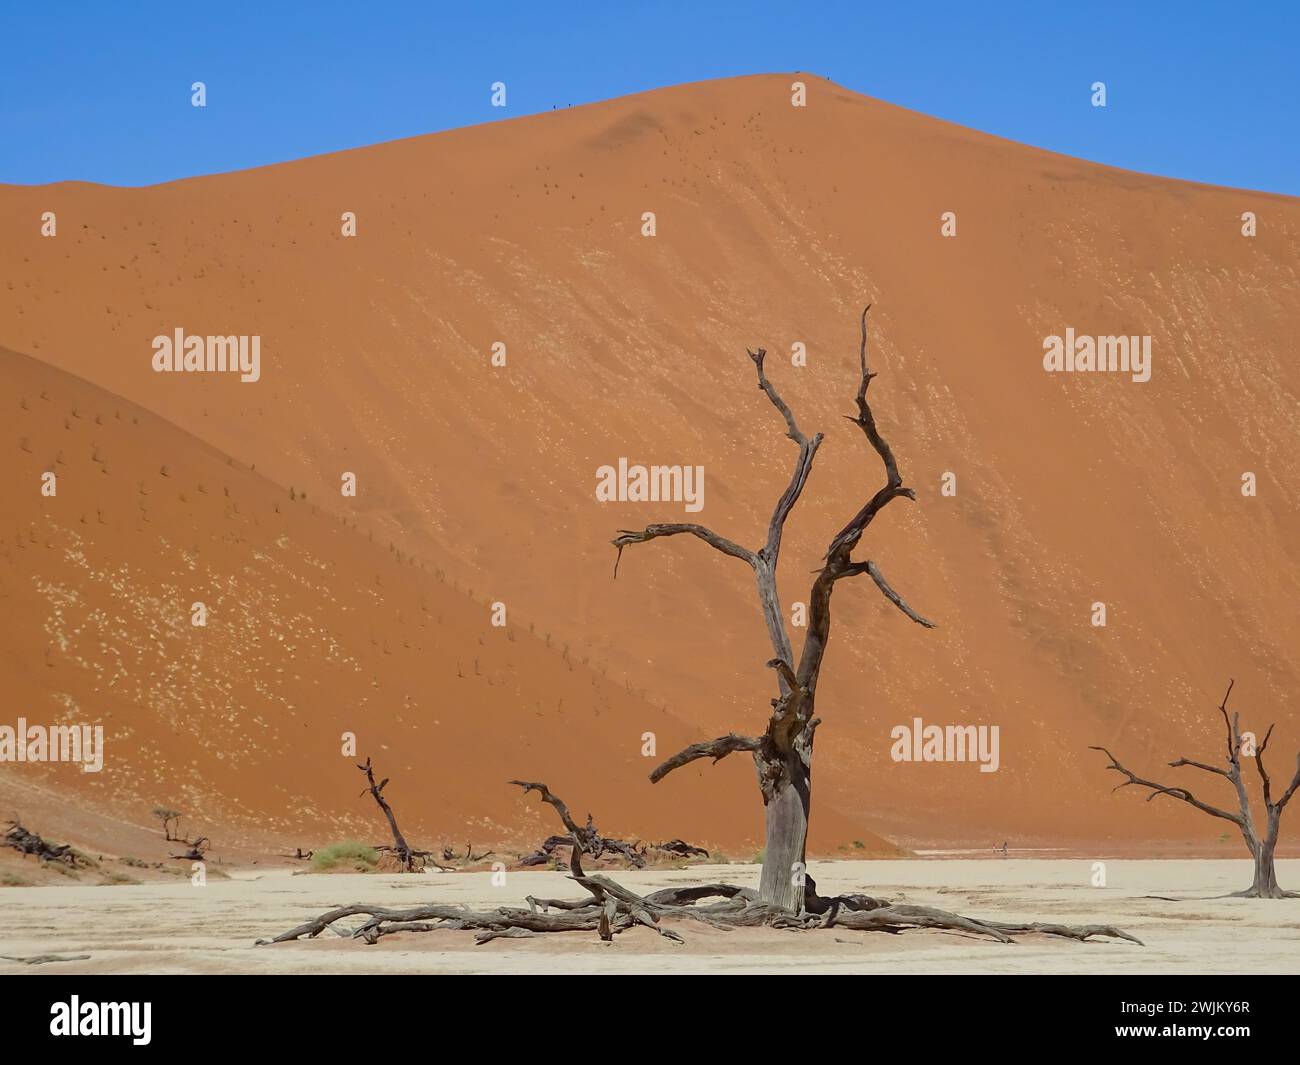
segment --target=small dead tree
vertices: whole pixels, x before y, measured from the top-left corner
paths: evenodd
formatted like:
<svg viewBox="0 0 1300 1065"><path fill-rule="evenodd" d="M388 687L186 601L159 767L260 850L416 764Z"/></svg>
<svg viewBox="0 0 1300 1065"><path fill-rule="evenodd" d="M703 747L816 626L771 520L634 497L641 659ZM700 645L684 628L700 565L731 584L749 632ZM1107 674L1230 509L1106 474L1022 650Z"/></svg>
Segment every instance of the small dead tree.
<svg viewBox="0 0 1300 1065"><path fill-rule="evenodd" d="M369 793L375 800L387 819L394 841L393 847L381 845L375 849L394 854L400 863L404 872L418 872L423 871L426 860L431 857L430 852L413 850L409 845L398 827L393 810L383 795L383 790L389 782L389 777L376 783L371 760L368 756L365 764L357 766L366 776L369 785L362 795Z"/></svg>
<svg viewBox="0 0 1300 1065"><path fill-rule="evenodd" d="M575 839L582 851L597 860L609 851L618 854L636 868L643 868L646 864L644 849L622 840L604 836L595 828L591 814L587 815L586 827L580 827L573 818L563 800L553 794L544 783L512 780L508 783L521 787L525 794L532 791L538 792L543 802L552 806L556 810L568 834L549 836L534 854L523 857L519 863L523 866L541 865L553 860L556 847L573 847Z"/></svg>
<svg viewBox="0 0 1300 1065"><path fill-rule="evenodd" d="M1113 790L1133 785L1150 789L1147 802L1162 794L1184 802L1209 815L1233 823L1241 833L1254 860L1254 879L1249 889L1233 893L1233 897L1279 899L1300 897L1300 893L1285 891L1278 886L1275 868L1275 853L1283 810L1300 786L1300 754L1297 755L1296 773L1283 793L1273 802L1271 780L1265 768L1263 757L1274 727L1270 727L1253 755L1261 781L1265 816L1265 829L1262 837L1258 830L1243 777L1241 759L1251 755L1243 741L1237 711L1229 717L1227 706L1234 683L1231 679L1219 708L1226 727L1226 768L1184 758L1168 762L1169 767L1192 767L1224 778L1232 784L1239 805L1236 812L1215 807L1199 800L1185 787L1165 785L1141 778L1122 765L1108 749L1097 746L1089 748L1103 753L1111 760L1107 769L1121 773L1126 779Z"/></svg>
<svg viewBox="0 0 1300 1065"><path fill-rule="evenodd" d="M785 421L787 437L798 447L798 456L788 484L774 507L763 546L752 551L699 524L653 524L640 531L622 530L612 542L616 549L615 576L625 547L681 533L694 536L724 554L747 564L754 571L759 601L775 656L765 664L776 672L778 694L762 736L731 734L690 746L660 764L649 776L656 783L675 769L701 758L717 760L737 751L749 752L754 760L765 813L765 845L759 892L762 902L798 912L805 898L799 871L804 868L811 795L811 770L814 736L820 721L814 712L817 685L830 634L832 593L840 580L866 574L888 600L913 622L932 629L934 624L913 610L887 582L874 560L852 561L851 554L874 519L895 498L915 499L915 492L904 484L895 455L880 432L866 396L874 373L869 370L867 355L867 306L862 313L856 414L846 416L859 427L884 466L885 481L830 542L810 592L807 633L797 665L778 594L777 569L785 524L806 485L823 434L808 436L801 430L793 413L764 373L765 348L747 352L756 367L758 386Z"/></svg>
<svg viewBox="0 0 1300 1065"><path fill-rule="evenodd" d="M170 841L179 841L179 837L173 835L173 824L178 832L179 820L183 815L180 811L160 806L152 809L152 815L161 821L165 832L165 840Z"/></svg>

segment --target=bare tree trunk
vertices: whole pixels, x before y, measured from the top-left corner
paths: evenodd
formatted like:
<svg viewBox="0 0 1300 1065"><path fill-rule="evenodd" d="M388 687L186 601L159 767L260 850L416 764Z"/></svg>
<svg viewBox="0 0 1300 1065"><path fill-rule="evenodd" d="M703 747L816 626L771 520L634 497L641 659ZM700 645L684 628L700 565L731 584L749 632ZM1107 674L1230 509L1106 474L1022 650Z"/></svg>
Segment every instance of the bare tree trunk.
<svg viewBox="0 0 1300 1065"><path fill-rule="evenodd" d="M1244 745L1238 713L1229 716L1227 705L1235 683L1231 679L1219 708L1226 728L1226 769L1184 757L1170 762L1170 767L1192 767L1224 778L1233 785L1238 802L1237 812L1215 807L1197 798L1185 787L1170 786L1142 778L1126 768L1105 747L1093 747L1110 757L1109 769L1119 772L1127 779L1114 790L1133 785L1149 789L1148 801L1159 795L1166 795L1186 803L1211 816L1231 822L1237 826L1252 856L1254 863L1254 877L1250 889L1233 893L1234 897L1277 899L1300 897L1300 893L1286 891L1278 886L1275 867L1275 852L1283 811L1300 786L1300 755L1298 755L1296 772L1287 788L1277 801L1273 801L1272 782L1264 764L1264 757L1273 729L1271 724L1253 757L1261 780L1263 803L1266 816L1266 832L1262 839L1257 830L1241 768L1241 758L1250 756Z"/></svg>
<svg viewBox="0 0 1300 1065"><path fill-rule="evenodd" d="M760 883L760 902L798 913L804 908L806 842L809 823L813 737L820 720L814 716L815 694L830 631L830 600L836 581L867 574L887 599L914 622L931 629L935 625L912 609L885 579L874 560L852 561L852 553L876 515L895 498L915 499L915 491L905 486L892 450L879 431L866 397L874 373L869 370L867 355L867 307L862 312L856 414L848 417L860 428L885 468L886 482L832 539L814 582L808 608L808 631L797 665L780 603L776 577L785 523L802 494L823 436L819 432L808 438L764 371L766 349L747 353L756 367L758 385L785 421L786 435L800 450L788 484L775 505L763 546L753 551L699 524L651 524L641 531L623 530L612 542L617 551L614 575L625 547L664 537L688 534L753 567L760 606L774 655L766 664L777 673L778 697L771 700L772 710L763 736L727 735L691 745L657 766L649 777L655 783L678 767L707 756L715 761L741 750L753 755L765 809L765 846Z"/></svg>
<svg viewBox="0 0 1300 1065"><path fill-rule="evenodd" d="M393 851L405 872L417 872L417 852L413 851L402 834L397 824L394 813L382 793L388 782L388 777L376 784L370 757L366 763L358 766L366 775L368 783L367 792L372 795L384 814L389 825L394 841Z"/></svg>
<svg viewBox="0 0 1300 1065"><path fill-rule="evenodd" d="M1262 839L1249 840L1254 861L1254 873L1252 885L1248 890L1238 894L1246 897L1276 899L1294 897L1294 893L1285 892L1278 884L1275 866L1275 852L1280 826L1280 813L1269 811L1267 835Z"/></svg>
<svg viewBox="0 0 1300 1065"><path fill-rule="evenodd" d="M804 899L804 874L810 807L810 772L797 757L787 770L788 776L777 785L771 798L766 800L765 812L766 832L759 892L760 900L795 912L800 912Z"/></svg>
<svg viewBox="0 0 1300 1065"><path fill-rule="evenodd" d="M1274 860L1274 845L1267 843L1261 843L1255 855L1255 866L1253 883L1249 891L1251 897L1274 899L1286 897L1280 888L1277 881Z"/></svg>

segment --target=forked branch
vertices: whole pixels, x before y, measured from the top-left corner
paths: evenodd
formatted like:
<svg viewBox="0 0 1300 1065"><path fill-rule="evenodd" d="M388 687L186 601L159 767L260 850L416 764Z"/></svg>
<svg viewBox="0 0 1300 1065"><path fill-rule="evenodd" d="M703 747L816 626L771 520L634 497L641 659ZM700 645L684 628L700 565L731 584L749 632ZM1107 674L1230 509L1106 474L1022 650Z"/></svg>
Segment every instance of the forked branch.
<svg viewBox="0 0 1300 1065"><path fill-rule="evenodd" d="M774 570L778 561L785 523L801 495L811 471L816 452L823 440L823 435L817 432L810 440L801 430L791 409L768 379L763 368L767 350L760 348L756 351L746 351L756 367L758 385L781 415L786 423L787 435L799 448L799 455L789 483L779 498L769 521L768 533L763 553L768 564Z"/></svg>
<svg viewBox="0 0 1300 1065"><path fill-rule="evenodd" d="M598 859L608 852L617 853L638 869L646 864L645 847L602 835L595 827L592 816L588 814L585 827L580 827L569 812L566 804L543 783L513 780L508 782L524 789L525 794L531 791L538 792L543 802L552 806L557 812L566 829L566 835L553 835L547 838L536 852L521 859L523 866L541 865L553 859L555 848L563 846L575 847ZM570 854L571 863L578 860L575 854Z"/></svg>
<svg viewBox="0 0 1300 1065"><path fill-rule="evenodd" d="M538 792L543 802L552 806L557 812L567 831L576 836L581 836L582 830L573 819L565 803L558 797L552 794L544 783L512 780L508 783L521 787L525 794L532 791Z"/></svg>
<svg viewBox="0 0 1300 1065"><path fill-rule="evenodd" d="M1283 890L1276 880L1275 855L1283 811L1300 784L1300 756L1298 756L1296 773L1283 795L1274 803L1271 782L1263 757L1273 733L1271 725L1253 754L1261 781L1265 817L1257 823L1243 776L1240 758L1252 755L1240 727L1240 714L1228 712L1228 701L1233 689L1231 680L1218 708L1225 724L1226 744L1226 768L1183 757L1170 762L1171 768L1190 767L1224 778L1232 784L1238 802L1238 813L1233 813L1201 801L1186 788L1167 785L1141 778L1118 762L1110 751L1102 747L1091 748L1104 752L1110 760L1109 769L1120 772L1127 779L1114 790L1133 784L1149 789L1148 801L1159 795L1168 795L1210 815L1237 825L1254 861L1255 869L1253 883L1245 891L1234 893L1238 897L1277 899L1299 897L1296 893Z"/></svg>
<svg viewBox="0 0 1300 1065"><path fill-rule="evenodd" d="M1160 795L1166 795L1180 800L1212 816L1227 820L1243 828L1245 827L1244 819L1240 816L1207 804L1198 799L1186 788L1166 785L1142 778L1122 765L1106 747L1092 746L1089 748L1102 752L1110 759L1110 763L1106 768L1120 773L1125 776L1126 780L1115 786L1114 791L1133 785L1150 789L1148 801Z"/></svg>
<svg viewBox="0 0 1300 1065"><path fill-rule="evenodd" d="M773 744L772 755L791 754L797 736L808 731L817 679L829 634L829 600L835 581L866 572L889 602L917 624L933 629L934 623L912 608L885 578L873 560L854 564L850 555L874 517L895 497L915 498L915 493L903 484L896 457L878 427L867 399L870 382L876 375L869 368L867 353L868 306L862 311L856 414L849 419L859 426L884 466L887 480L831 542L809 599L808 632L797 671L776 585L776 571L784 528L808 481L823 434L806 435L791 408L765 373L766 349L746 350L756 369L757 385L784 420L786 435L800 449L790 479L773 509L764 546L755 553L698 524L654 524L641 531L623 530L611 543L617 548L615 575L624 547L683 532L697 537L724 553L747 561L755 570L760 603L776 658L767 663L778 671L780 694L765 737ZM754 750L759 741L732 735L692 746L659 766L650 778L657 781L678 766L703 757L717 758L737 750Z"/></svg>
<svg viewBox="0 0 1300 1065"><path fill-rule="evenodd" d="M860 427L885 467L887 483L876 492L831 542L826 555L828 564L842 570L851 566L850 555L865 531L880 511L891 501L900 497L915 500L915 491L904 486L898 464L891 448L880 432L866 397L870 382L877 374L869 370L867 355L867 318L871 305L867 304L861 315L860 380L856 398L857 414L848 418ZM844 570L835 576L847 576L852 574Z"/></svg>

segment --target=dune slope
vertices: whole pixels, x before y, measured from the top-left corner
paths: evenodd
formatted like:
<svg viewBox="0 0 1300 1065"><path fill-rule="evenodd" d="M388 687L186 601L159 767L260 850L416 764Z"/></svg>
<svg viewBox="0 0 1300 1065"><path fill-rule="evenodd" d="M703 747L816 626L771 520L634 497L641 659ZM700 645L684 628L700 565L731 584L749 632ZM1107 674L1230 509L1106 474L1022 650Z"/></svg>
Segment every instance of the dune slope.
<svg viewBox="0 0 1300 1065"><path fill-rule="evenodd" d="M1300 441L1300 205L1294 199L1144 177L1034 150L895 108L807 75L807 107L791 107L789 74L685 85L581 108L140 190L74 184L0 189L0 342L66 374L58 418L76 401L109 419L107 391L170 424L135 436L131 476L98 473L89 426L46 419L28 457L10 440L6 663L22 706L45 705L79 676L78 698L120 717L173 766L194 773L192 803L266 823L345 813L350 780L326 803L321 767L338 763L336 732L361 714L430 803L484 827L509 824L520 803L498 787L500 750L532 728L532 773L588 780L598 820L698 837L753 839L757 800L743 759L693 766L650 789L637 745L648 721L673 721L679 739L761 729L772 689L767 647L746 567L684 537L629 549L613 581L612 534L652 522L694 520L756 547L794 457L777 415L755 387L746 346L770 349L769 373L808 430L828 435L788 532L781 577L785 603L802 601L825 544L883 479L878 462L842 415L852 410L859 310L871 300L875 412L919 500L891 505L860 549L938 629L913 626L867 583L841 586L821 694L814 825L834 842L869 830L906 843L1217 839L1222 827L1191 811L1110 792L1096 742L1153 771L1175 756L1214 758L1222 745L1215 707L1230 675L1246 722L1260 733L1273 720L1280 767L1300 744L1300 522L1293 451ZM69 615L56 596L79 553L130 604L167 601L170 618L131 616L93 640L139 644L116 683L110 651L59 646ZM261 378L153 372L151 338L175 331L261 336ZM892 762L890 729L914 722L999 726L1000 768ZM1044 373L1043 339L1066 332L1151 336L1152 376ZM704 466L705 505L597 502L595 471L619 460ZM230 626L180 641L190 563L208 568ZM58 528L30 486L55 448L82 472L60 488ZM215 751L186 722L219 719L225 689L243 708L227 751ZM488 623L491 602L568 654L500 639ZM452 661L467 673L482 639L480 702L467 712ZM283 750L296 729L314 738L274 777L255 752ZM15 362L6 372L28 392L41 386L40 366ZM225 484L241 494L242 521L226 518ZM156 508L140 537L139 479ZM151 583L113 575L148 558ZM562 693L590 739L551 705ZM56 212L58 237L40 236L41 212ZM342 473L358 475L357 498L340 496ZM1258 235L1242 236L1242 212L1257 214ZM956 214L957 236L941 236L943 212ZM342 213L356 213L356 237L342 236Z"/></svg>

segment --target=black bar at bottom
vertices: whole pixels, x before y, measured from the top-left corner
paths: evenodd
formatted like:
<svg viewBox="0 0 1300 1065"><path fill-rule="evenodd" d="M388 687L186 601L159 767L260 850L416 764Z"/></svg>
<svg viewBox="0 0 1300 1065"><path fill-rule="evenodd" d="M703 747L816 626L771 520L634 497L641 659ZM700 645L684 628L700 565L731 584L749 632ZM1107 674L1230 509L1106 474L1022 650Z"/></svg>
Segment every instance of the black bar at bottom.
<svg viewBox="0 0 1300 1065"><path fill-rule="evenodd" d="M552 982L543 994L536 974L518 989L448 987L444 976L39 976L4 977L0 992L4 1006L6 1051L57 1049L59 1043L91 1053L112 1043L130 1052L244 1048L327 1051L331 1058L350 1049L377 1052L431 1049L444 1034L483 1039L485 1049L535 1020L547 1022L559 1042L569 1024L597 1039L605 1025L620 1025L620 1050L643 1028L647 1049L656 1050L655 1026L669 1020L686 1047L692 1031L717 1037L715 1008L733 997L738 1008L768 1001L771 991L738 981L689 994L666 988L647 997L612 985L594 996ZM1280 1049L1294 1047L1296 981L1282 977L1090 976L872 976L802 987L806 1009L822 1015L822 1023L803 1015L796 1038L800 1045L889 1030L918 1049L1039 1047L1072 1051L1106 1045L1203 1045L1227 1050L1234 1042Z"/></svg>

